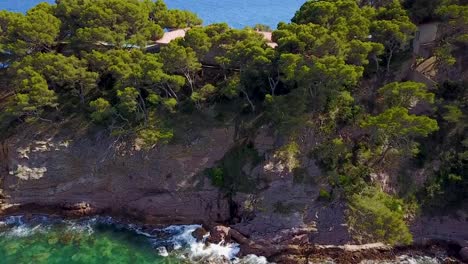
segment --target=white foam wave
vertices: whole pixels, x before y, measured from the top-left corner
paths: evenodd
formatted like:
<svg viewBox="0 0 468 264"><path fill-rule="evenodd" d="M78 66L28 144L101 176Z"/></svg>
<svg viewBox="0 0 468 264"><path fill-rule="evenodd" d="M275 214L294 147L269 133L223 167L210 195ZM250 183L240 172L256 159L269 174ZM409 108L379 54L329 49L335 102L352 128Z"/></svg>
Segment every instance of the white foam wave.
<svg viewBox="0 0 468 264"><path fill-rule="evenodd" d="M236 260L236 257L240 250L239 245L235 243L227 243L221 242L217 244L212 243L207 245L204 240L198 241L191 235L196 229L202 227L199 225L187 225L183 226L170 226L162 230L173 235L170 241L174 249L182 251L186 258L193 262L205 262L209 261L213 262L217 261L225 263L232 260ZM208 238L204 235L204 239Z"/></svg>
<svg viewBox="0 0 468 264"><path fill-rule="evenodd" d="M21 216L4 217L0 222L0 226L7 227L0 235L15 237L25 237L30 236L39 232L47 232L53 225L58 223L64 225L65 230L73 232L86 233L90 235L94 233L97 224L113 225L117 228L123 228L134 232L139 235L147 237L153 244L157 253L161 256L165 257L170 256L178 256L192 263L221 263L244 264L268 264L267 260L263 257L259 257L254 255L249 255L242 258L237 257L241 247L236 243L226 243L223 241L218 244L210 243L205 242L209 234L205 235L201 242L191 235L196 229L201 227L201 225L176 225L150 231L133 224L124 224L109 217L96 217L78 220L65 220L43 216L37 216L26 219Z"/></svg>

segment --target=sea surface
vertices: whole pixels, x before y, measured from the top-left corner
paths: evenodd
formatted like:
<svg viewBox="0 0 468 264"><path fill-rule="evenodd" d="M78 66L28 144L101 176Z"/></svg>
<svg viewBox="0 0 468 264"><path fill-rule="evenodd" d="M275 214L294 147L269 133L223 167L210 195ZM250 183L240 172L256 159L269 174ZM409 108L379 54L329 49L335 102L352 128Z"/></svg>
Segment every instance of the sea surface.
<svg viewBox="0 0 468 264"><path fill-rule="evenodd" d="M268 25L272 28L276 28L277 24L282 21L289 22L299 8L306 0L167 0L165 1L169 8L183 9L192 11L199 15L203 20L205 25L220 22L227 22L231 27L238 28L242 28L248 26L253 26L259 23ZM54 0L0 0L0 9L18 12L24 12L41 2L45 2L54 3Z"/></svg>
<svg viewBox="0 0 468 264"><path fill-rule="evenodd" d="M61 264L65 263L76 264L166 264L207 263L258 264L268 264L265 258L251 255L240 258L235 257L239 250L238 244L230 243L205 245L204 241L197 241L191 234L200 225L188 225L170 226L158 229L145 229L132 224L123 223L108 217L97 217L74 220L66 220L44 216L33 216L27 218L23 216L13 216L0 220L0 264L25 264L29 263L40 264Z"/></svg>
<svg viewBox="0 0 468 264"><path fill-rule="evenodd" d="M43 215L26 216L19 215L0 219L0 264L61 264L65 263L74 264L209 264L268 264L267 260L262 256L248 255L240 258L236 256L239 252L239 245L234 243L223 243L206 245L204 241L198 241L191 235L200 225L176 225L153 229L121 222L110 217L103 216L69 220ZM435 264L444 263L444 258L435 258L424 256L411 256L401 255L394 260L384 261L363 261L359 264ZM325 260L313 264L337 264L332 260Z"/></svg>

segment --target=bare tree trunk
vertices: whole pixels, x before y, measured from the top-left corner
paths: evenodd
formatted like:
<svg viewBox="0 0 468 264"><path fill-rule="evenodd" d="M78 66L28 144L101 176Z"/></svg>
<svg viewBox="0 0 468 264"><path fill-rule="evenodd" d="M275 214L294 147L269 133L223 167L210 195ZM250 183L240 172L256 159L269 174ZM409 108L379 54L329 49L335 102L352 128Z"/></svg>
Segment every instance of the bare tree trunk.
<svg viewBox="0 0 468 264"><path fill-rule="evenodd" d="M191 90L192 94L194 92L193 83L193 79L190 74L189 71L184 71L184 75L189 83Z"/></svg>
<svg viewBox="0 0 468 264"><path fill-rule="evenodd" d="M390 73L390 68L391 60L393 56L393 49L394 48L390 49L390 52L388 56L387 57L386 75L386 77L389 77Z"/></svg>
<svg viewBox="0 0 468 264"><path fill-rule="evenodd" d="M252 112L255 112L255 106L249 97L249 96L245 90L243 89L241 89L241 92L245 95L246 99L248 102L252 110Z"/></svg>
<svg viewBox="0 0 468 264"><path fill-rule="evenodd" d="M277 72L276 81L274 78L270 77L268 77L269 82L271 91L271 95L273 96L275 95L275 91L277 86L279 83L279 70L277 70Z"/></svg>
<svg viewBox="0 0 468 264"><path fill-rule="evenodd" d="M178 97L176 93L175 93L171 87L168 87L169 90L173 98L176 98L174 99L178 100Z"/></svg>
<svg viewBox="0 0 468 264"><path fill-rule="evenodd" d="M388 152L391 148L390 146L387 146L382 154L379 159L374 162L370 167L373 167L381 163L385 158Z"/></svg>
<svg viewBox="0 0 468 264"><path fill-rule="evenodd" d="M85 103L84 92L83 84L80 84L80 89L79 93L81 105L84 106Z"/></svg>
<svg viewBox="0 0 468 264"><path fill-rule="evenodd" d="M144 116L144 119L145 125L148 125L148 118L147 114L148 116L146 105L142 96L141 95L141 91L139 91L140 106Z"/></svg>
<svg viewBox="0 0 468 264"><path fill-rule="evenodd" d="M376 55L374 54L372 57L375 63L376 67L376 73L378 74L380 70L380 67L378 59Z"/></svg>

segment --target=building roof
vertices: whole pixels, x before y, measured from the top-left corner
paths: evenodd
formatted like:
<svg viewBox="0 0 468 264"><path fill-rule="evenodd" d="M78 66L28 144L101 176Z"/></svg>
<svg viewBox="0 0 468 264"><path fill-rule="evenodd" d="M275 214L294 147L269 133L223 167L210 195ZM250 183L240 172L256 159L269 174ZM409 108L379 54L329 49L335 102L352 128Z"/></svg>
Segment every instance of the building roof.
<svg viewBox="0 0 468 264"><path fill-rule="evenodd" d="M267 45L273 48L275 48L279 45L278 44L272 41L272 32L262 31L255 31L258 33L262 35L263 35L263 36L267 43Z"/></svg>
<svg viewBox="0 0 468 264"><path fill-rule="evenodd" d="M177 29L171 31L165 32L162 38L156 41L157 44L170 44L168 43L178 38L182 38L185 37L186 31L188 29Z"/></svg>
<svg viewBox="0 0 468 264"><path fill-rule="evenodd" d="M170 43L172 41L178 38L184 38L188 29L177 29L175 30L169 31L164 33L163 37L155 42L156 44L161 45L161 44L166 45ZM272 32L260 31L255 31L258 33L262 35L266 41L268 46L275 48L278 46L277 43L273 42L272 39Z"/></svg>

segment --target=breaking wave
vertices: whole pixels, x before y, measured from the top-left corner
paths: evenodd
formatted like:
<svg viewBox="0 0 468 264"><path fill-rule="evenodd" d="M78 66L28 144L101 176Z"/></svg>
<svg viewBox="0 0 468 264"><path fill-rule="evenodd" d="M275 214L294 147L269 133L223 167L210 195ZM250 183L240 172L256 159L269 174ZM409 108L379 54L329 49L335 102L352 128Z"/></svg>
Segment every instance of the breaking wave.
<svg viewBox="0 0 468 264"><path fill-rule="evenodd" d="M137 225L122 223L110 217L97 217L74 220L66 220L45 216L34 216L26 218L25 216L11 216L3 219L0 223L0 236L17 237L26 237L34 235L38 233L47 233L52 227L61 226L68 232L74 232L86 235L92 236L97 228L104 226L110 227L116 230L126 230L132 232L137 236L145 237L155 251L155 253L161 257L175 257L181 260L181 263L222 263L245 264L268 264L266 258L253 255L250 255L240 258L238 256L240 249L239 245L235 243L226 243L222 241L218 244L206 243L207 235L200 241L191 235L196 229L201 227L201 225L174 225L163 228L149 229Z"/></svg>

